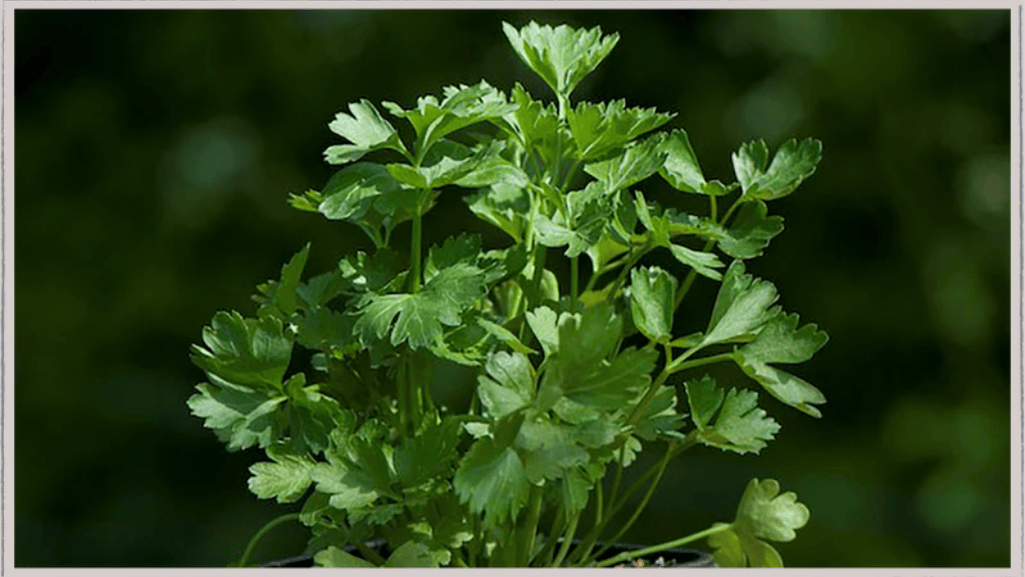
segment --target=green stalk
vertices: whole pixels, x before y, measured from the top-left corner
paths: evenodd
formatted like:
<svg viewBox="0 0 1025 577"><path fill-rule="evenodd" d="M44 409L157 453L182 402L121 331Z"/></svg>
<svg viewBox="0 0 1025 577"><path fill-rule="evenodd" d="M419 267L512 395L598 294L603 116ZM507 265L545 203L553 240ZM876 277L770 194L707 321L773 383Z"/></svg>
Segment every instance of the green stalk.
<svg viewBox="0 0 1025 577"><path fill-rule="evenodd" d="M729 352L702 358L687 362L679 362L686 357L682 357L668 366L667 370L672 374L688 369L713 363L732 360L735 353Z"/></svg>
<svg viewBox="0 0 1025 577"><path fill-rule="evenodd" d="M520 558L518 565L524 567L529 566L535 542L542 505L544 492L543 486L532 485L528 503L528 514L523 523L520 529L520 533L518 540L522 547L519 553Z"/></svg>
<svg viewBox="0 0 1025 577"><path fill-rule="evenodd" d="M263 526L252 538L235 566L240 567L244 567L256 544L263 536L271 530L279 525L290 521L299 519L299 513L292 513L283 515L272 520Z"/></svg>
<svg viewBox="0 0 1025 577"><path fill-rule="evenodd" d="M411 292L415 294L419 292L421 285L422 220L420 208L418 207L413 217L410 262L411 260L411 273L412 279Z"/></svg>
<svg viewBox="0 0 1025 577"><path fill-rule="evenodd" d="M354 544L364 558L368 561L380 567L384 565L386 561L382 556L361 541L356 541Z"/></svg>
<svg viewBox="0 0 1025 577"><path fill-rule="evenodd" d="M560 567L565 559L572 542L573 538L575 535L582 511L575 511L567 531L562 538L562 543L558 554L552 565L554 567Z"/></svg>
<svg viewBox="0 0 1025 577"><path fill-rule="evenodd" d="M548 534L548 538L543 548L537 557L538 561L538 566L545 567L550 567L556 546L559 542L558 535L562 534L567 522L567 518L565 502L561 500L556 515L556 519L551 529Z"/></svg>
<svg viewBox="0 0 1025 577"><path fill-rule="evenodd" d="M658 465L658 471L655 478L651 484L640 505L636 508L634 513L630 518L613 537L611 537L599 551L592 556L595 558L599 557L609 548L620 539L625 532L636 522L640 515L646 508L666 469L672 454L672 449L675 443L670 443L663 458ZM626 502L625 498L622 502Z"/></svg>
<svg viewBox="0 0 1025 577"><path fill-rule="evenodd" d="M595 567L607 567L647 555L682 546L686 544L712 535L732 528L732 524L723 524L676 540L634 551L625 552L609 559L597 563Z"/></svg>
<svg viewBox="0 0 1025 577"><path fill-rule="evenodd" d="M577 256L571 258L571 292L572 304L575 310L578 301L579 291L579 257Z"/></svg>

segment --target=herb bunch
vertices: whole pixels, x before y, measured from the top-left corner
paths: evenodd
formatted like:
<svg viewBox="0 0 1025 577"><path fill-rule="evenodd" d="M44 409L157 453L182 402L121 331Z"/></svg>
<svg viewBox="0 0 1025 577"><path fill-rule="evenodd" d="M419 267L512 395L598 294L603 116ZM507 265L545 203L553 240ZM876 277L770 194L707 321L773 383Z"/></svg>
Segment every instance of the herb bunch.
<svg viewBox="0 0 1025 577"><path fill-rule="evenodd" d="M218 311L193 350L193 361L208 375L187 404L232 452L258 446L269 459L252 465L248 487L259 497L303 506L269 525L296 518L312 530L307 550L319 567L606 566L706 538L720 566L783 566L771 541L788 542L809 518L808 509L774 480L750 480L733 521L645 549L608 558L604 550L630 528L647 506L670 461L698 444L741 454L759 453L780 429L749 388L726 390L696 368L732 362L774 399L816 418L825 396L815 387L778 366L807 361L827 340L826 334L781 310L775 285L746 273L744 261L758 257L783 227L781 216L768 216L767 203L792 193L817 167L822 145L814 139L785 142L773 156L763 141L744 144L732 155L736 183L706 180L685 130L656 131L676 115L613 103L570 102L571 92L615 47L619 35L532 23L520 29L503 24L514 51L555 92L555 102L543 103L518 84L507 94L485 82L445 88L441 97L422 96L412 108L381 102L394 121L409 122L416 139L408 143L369 100L351 104L328 126L347 142L326 148L326 162L343 167L321 189L290 196L291 206L362 228L376 248L342 256L336 268L303 280L309 244L283 266L280 277L258 286L256 317ZM501 230L510 239L506 247L486 249L478 235L460 234L424 250L423 226L440 194L463 194L471 213ZM433 369L443 361L472 367L478 375L475 393L463 412L435 403ZM705 331L674 336L673 322L697 276L720 284L711 312L688 310L688 316L709 319ZM681 194L706 197L710 213L700 216L660 206L638 188L657 175ZM644 448L662 452L658 462L626 487L622 475ZM289 371L297 346L313 352L308 368ZM678 272L641 262L667 250ZM561 258L569 259L569 283L561 283L549 267ZM395 247L393 231L411 226L410 246ZM388 557L364 543L385 538ZM640 507L628 507L642 493Z"/></svg>

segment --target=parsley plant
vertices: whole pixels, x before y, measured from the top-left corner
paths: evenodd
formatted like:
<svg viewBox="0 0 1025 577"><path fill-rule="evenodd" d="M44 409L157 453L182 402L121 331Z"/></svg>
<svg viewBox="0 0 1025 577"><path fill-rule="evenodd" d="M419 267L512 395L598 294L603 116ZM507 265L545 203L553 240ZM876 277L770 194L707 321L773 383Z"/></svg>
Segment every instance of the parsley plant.
<svg viewBox="0 0 1025 577"><path fill-rule="evenodd" d="M514 52L554 91L555 101L547 104L517 85L508 94L483 82L445 88L441 96L423 96L409 110L395 103L352 102L328 127L344 141L325 150L326 162L341 167L322 189L290 196L291 206L361 228L376 249L342 256L335 268L303 280L309 244L282 267L280 278L258 286L256 317L218 311L193 350L193 360L208 375L187 404L232 452L257 446L268 458L250 467L249 489L260 498L303 505L270 525L296 518L312 530L308 550L319 567L606 566L706 538L720 566L782 566L780 555L767 541L788 542L809 519L809 510L772 480L750 480L733 521L649 548L608 558L602 554L639 518L671 460L699 444L741 454L759 453L780 429L749 388L725 390L698 367L732 362L774 399L816 418L825 399L817 388L779 366L806 361L827 342L827 334L781 310L775 285L746 273L744 261L758 257L783 227L781 216L768 216L767 203L792 193L817 167L822 145L813 139L787 141L773 155L762 140L744 144L732 155L736 183L707 180L685 130L656 131L675 115L613 103L570 102L573 89L616 45L619 35L532 23L520 29L503 25ZM463 194L470 211L508 236L507 247L484 248L480 237L461 233L425 250L421 234L439 194ZM432 370L442 360L472 367L478 372L476 392L464 414L437 404L432 393ZM720 284L710 313L691 307L686 314L708 319L704 332L674 335L673 322L697 276ZM678 192L707 198L710 213L702 217L647 200L640 188L657 176ZM659 461L627 487L621 477L643 449L662 451ZM295 348L314 350L310 367L288 374ZM643 264L645 256L665 250L673 257L675 271ZM571 264L568 287L546 266L564 257ZM410 246L394 246L392 232L408 223L412 230ZM392 122L409 122L416 140L403 141ZM365 542L380 538L387 540L386 556ZM643 490L640 509L626 507Z"/></svg>

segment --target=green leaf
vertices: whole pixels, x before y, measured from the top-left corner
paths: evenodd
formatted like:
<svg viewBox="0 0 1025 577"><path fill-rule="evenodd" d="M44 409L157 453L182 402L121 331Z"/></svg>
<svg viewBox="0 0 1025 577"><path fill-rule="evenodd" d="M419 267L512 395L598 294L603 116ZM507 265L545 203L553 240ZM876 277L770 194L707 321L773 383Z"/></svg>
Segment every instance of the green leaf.
<svg viewBox="0 0 1025 577"><path fill-rule="evenodd" d="M674 298L677 287L677 280L671 275L659 267L642 267L631 270L630 304L633 322L640 332L653 341L661 343L666 342L671 338L674 308Z"/></svg>
<svg viewBox="0 0 1025 577"><path fill-rule="evenodd" d="M560 352L554 358L554 362L548 366L539 396L540 409L548 409L547 404L563 396L582 404L608 409L618 408L635 397L638 392L649 383L657 353L654 349L627 349L610 361L593 362L589 364L580 363L582 356L571 357L564 352L570 347L582 346L572 340L560 339Z"/></svg>
<svg viewBox="0 0 1025 577"><path fill-rule="evenodd" d="M729 267L722 281L705 335L702 346L724 342L734 338L755 333L778 313L778 308L769 309L779 296L774 284L745 274L745 269L742 261L736 260Z"/></svg>
<svg viewBox="0 0 1025 577"><path fill-rule="evenodd" d="M740 454L760 452L779 430L780 426L772 418L766 418L766 412L757 407L757 393L752 391L732 389L724 395L722 389L716 386L714 380L706 375L702 380L685 383L694 422L698 429L697 438L704 444ZM722 407L714 426L711 424L711 417Z"/></svg>
<svg viewBox="0 0 1025 577"><path fill-rule="evenodd" d="M373 296L360 311L360 317L353 329L360 334L360 341L365 345L391 332L390 343L395 346L407 341L412 348L428 347L440 342L443 334L443 326L455 326L461 324L461 313L484 295L485 288L483 271L472 265L460 263L440 271L426 283L420 292L413 294L404 293Z"/></svg>
<svg viewBox="0 0 1025 577"><path fill-rule="evenodd" d="M767 217L767 208L764 202L760 200L744 203L738 212L733 223L726 233L718 238L718 248L730 256L740 259L752 258L761 256L763 249L767 247L770 240L783 231L783 218L779 216Z"/></svg>
<svg viewBox="0 0 1025 577"><path fill-rule="evenodd" d="M734 169L746 197L767 200L773 200L790 194L800 185L802 181L813 174L821 158L822 148L821 142L810 137L800 142L795 139L791 139L782 145L768 167L768 149L765 143L761 140L743 145L733 156Z"/></svg>
<svg viewBox="0 0 1025 577"><path fill-rule="evenodd" d="M408 541L397 548L387 560L384 567L399 568L397 567L412 568L437 568L438 564L434 559L427 545L412 541Z"/></svg>
<svg viewBox="0 0 1025 577"><path fill-rule="evenodd" d="M714 268L725 266L714 253L703 252L692 250L677 244L670 244L668 247L674 257L680 262L693 268L698 274L714 280L721 280L722 274Z"/></svg>
<svg viewBox="0 0 1025 577"><path fill-rule="evenodd" d="M710 426L714 415L721 405L725 395L724 391L718 387L712 377L706 375L697 381L686 381L684 384L691 412L691 417L697 429L704 429Z"/></svg>
<svg viewBox="0 0 1025 577"><path fill-rule="evenodd" d="M401 184L414 189L437 189L461 180L474 170L481 161L481 157L473 153L471 149L459 143L445 139L435 141L433 146L426 154L420 167L406 164L389 164L386 168L393 178Z"/></svg>
<svg viewBox="0 0 1025 577"><path fill-rule="evenodd" d="M259 312L259 317L268 314L276 314L283 320L288 319L296 310L298 306L297 289L299 285L302 272L307 260L310 246L308 242L304 248L294 255L292 259L282 267L280 280L276 282L272 281L265 285L269 291L265 293L269 298L263 302Z"/></svg>
<svg viewBox="0 0 1025 577"><path fill-rule="evenodd" d="M498 341L506 345L515 352L525 355L535 354L538 352L523 344L517 336L503 326L483 318L478 318L476 322Z"/></svg>
<svg viewBox="0 0 1025 577"><path fill-rule="evenodd" d="M394 128L382 118L375 107L368 101L364 99L357 103L349 104L350 115L340 111L329 125L330 130L348 140L353 144L331 146L324 151L325 158L329 164L342 164L357 160L367 153L378 149L390 148L404 153L404 149Z"/></svg>
<svg viewBox="0 0 1025 577"><path fill-rule="evenodd" d="M214 315L210 325L203 328L202 339L207 348L192 345L192 361L206 372L211 379L216 379L216 384L225 386L280 391L282 387L282 380L290 360L293 340L284 334L282 321L276 318L246 319L236 312L229 313L221 311Z"/></svg>
<svg viewBox="0 0 1025 577"><path fill-rule="evenodd" d="M214 431L219 440L227 444L227 451L233 452L257 445L264 449L278 439L281 433L276 417L278 406L285 401L285 397L264 391L258 391L230 387L217 387L204 382L195 387L200 392L191 396L187 402L193 415L205 419L204 425Z"/></svg>
<svg viewBox="0 0 1025 577"><path fill-rule="evenodd" d="M405 190L383 165L367 162L357 162L335 173L324 188L322 199L316 210L331 220L344 220L356 222L362 219L373 206L374 199L386 195L404 194L413 197L414 191Z"/></svg>
<svg viewBox="0 0 1025 577"><path fill-rule="evenodd" d="M660 386L652 398L650 403L643 411L638 414L634 432L636 436L649 441L655 440L659 435L678 430L683 424L683 415L678 414L675 409L677 402L677 396L675 388L666 386Z"/></svg>
<svg viewBox="0 0 1025 577"><path fill-rule="evenodd" d="M654 108L626 108L624 100L594 104L583 102L577 104L576 108L567 110L567 120L581 160L595 159L624 145L635 138L666 123L675 115L658 113Z"/></svg>
<svg viewBox="0 0 1025 577"><path fill-rule="evenodd" d="M603 37L599 26L588 30L579 30L563 25L553 28L547 25L542 26L532 22L519 30L503 21L503 29L517 55L559 95L567 99L578 83L598 66L614 47L620 37L616 33Z"/></svg>
<svg viewBox="0 0 1025 577"><path fill-rule="evenodd" d="M316 484L316 490L330 495L329 503L333 507L350 512L366 509L383 495L392 495L391 484L393 476L388 457L380 445L355 436L348 436L344 447L325 452L328 462L317 463L311 471L311 478Z"/></svg>
<svg viewBox="0 0 1025 577"><path fill-rule="evenodd" d="M775 317L761 330L756 338L737 352L749 360L756 360L768 363L800 363L808 360L828 342L828 335L818 329L816 324L807 324L797 330L799 315L795 313L789 315L781 313Z"/></svg>
<svg viewBox="0 0 1025 577"><path fill-rule="evenodd" d="M330 546L314 554L314 567L343 568L376 568L376 565L333 546Z"/></svg>
<svg viewBox="0 0 1025 577"><path fill-rule="evenodd" d="M313 460L305 455L292 453L280 446L269 446L266 452L273 462L261 462L253 464L249 469L253 476L248 480L248 487L257 497L263 499L276 498L278 503L289 503L297 501L307 490L312 482L310 475L315 464Z"/></svg>
<svg viewBox="0 0 1025 577"><path fill-rule="evenodd" d="M659 170L664 163L665 153L662 146L666 135L661 133L626 147L622 153L610 159L591 163L584 166L584 171L593 176L601 182L608 195L628 187L647 178Z"/></svg>
<svg viewBox="0 0 1025 577"><path fill-rule="evenodd" d="M481 252L481 240L480 235L463 233L455 237L447 237L441 245L431 246L424 262L424 275L425 281L429 281L441 270L459 264L465 264L476 265Z"/></svg>
<svg viewBox="0 0 1025 577"><path fill-rule="evenodd" d="M554 247L568 246L565 253L568 258L575 258L598 242L605 227L607 216L607 212L599 202L592 202L575 214L574 222L568 223L564 217L557 213L552 220L542 214L535 215L534 225L537 241L545 246Z"/></svg>
<svg viewBox="0 0 1025 577"><path fill-rule="evenodd" d="M529 404L534 397L535 379L534 369L530 362L523 354L500 352L489 355L485 367L488 376L480 375L477 393L490 415L497 420Z"/></svg>
<svg viewBox="0 0 1025 577"><path fill-rule="evenodd" d="M825 396L816 387L793 375L754 359L749 359L742 354L737 353L733 356L738 365L748 376L756 381L775 398L809 415L817 418L821 417L821 412L810 404L822 404L826 402Z"/></svg>
<svg viewBox="0 0 1025 577"><path fill-rule="evenodd" d="M472 514L486 513L485 521L492 526L498 526L515 517L526 502L530 487L530 483L520 458L512 447L502 445L492 438L485 437L477 440L470 448L454 476L453 485L462 503L469 505Z"/></svg>
<svg viewBox="0 0 1025 577"><path fill-rule="evenodd" d="M543 479L556 480L562 477L567 469L587 463L589 458L587 451L576 442L576 427L558 424L547 420L525 421L520 428L515 444L521 456L525 471L532 483L541 483Z"/></svg>
<svg viewBox="0 0 1025 577"><path fill-rule="evenodd" d="M779 313L759 332L755 339L734 353L734 359L744 372L760 384L777 399L814 417L820 417L821 413L809 404L820 404L825 402L825 396L812 385L784 371L771 367L766 363L798 363L810 359L828 340L827 334L818 330L816 324L809 324L798 329L799 317L796 313L790 315Z"/></svg>
<svg viewBox="0 0 1025 577"><path fill-rule="evenodd" d="M559 316L550 307L540 307L526 313L527 322L535 336L541 344L547 358L551 356L558 351L559 343L559 332L558 328L559 320ZM564 315L568 319L568 313Z"/></svg>
<svg viewBox="0 0 1025 577"><path fill-rule="evenodd" d="M726 190L721 184L717 187L706 187L706 181L685 130L679 129L672 131L664 144L663 149L666 153L665 163L659 172L670 185L680 191L716 195L725 194Z"/></svg>
<svg viewBox="0 0 1025 577"><path fill-rule="evenodd" d="M523 188L508 182L498 182L472 195L464 198L469 208L477 217L497 227L506 233L518 243L522 242L526 224L526 216L530 210L530 200Z"/></svg>
<svg viewBox="0 0 1025 577"><path fill-rule="evenodd" d="M437 98L431 95L419 98L415 109L406 111L396 104L389 102L381 103L394 116L404 118L410 122L419 137L419 152L421 156L430 150L437 141L447 135L460 129L482 121L501 117L515 110L517 105L509 103L505 95L484 81L472 86L463 85L446 87L443 91L444 98L439 102Z"/></svg>
<svg viewBox="0 0 1025 577"><path fill-rule="evenodd" d="M804 504L797 502L797 497L792 491L779 495L780 487L777 481L770 479L763 481L752 479L742 496L736 518L728 530L709 536L709 545L718 549L714 554L718 564L724 567L783 567L782 560L778 552L762 539L788 543L796 537L795 530L806 525L810 517L808 509Z"/></svg>
<svg viewBox="0 0 1025 577"><path fill-rule="evenodd" d="M439 475L446 474L446 483L450 464L458 455L458 446L461 434L461 423L454 418L448 418L438 423L430 423L418 431L416 435L402 439L394 454L394 461L397 480L407 487L415 487Z"/></svg>
<svg viewBox="0 0 1025 577"><path fill-rule="evenodd" d="M324 450L330 433L337 425L341 415L341 409L336 400L320 393L318 385L304 387L305 379L304 374L300 373L290 378L284 387L289 401L288 409L289 429L292 444L296 451L316 453Z"/></svg>

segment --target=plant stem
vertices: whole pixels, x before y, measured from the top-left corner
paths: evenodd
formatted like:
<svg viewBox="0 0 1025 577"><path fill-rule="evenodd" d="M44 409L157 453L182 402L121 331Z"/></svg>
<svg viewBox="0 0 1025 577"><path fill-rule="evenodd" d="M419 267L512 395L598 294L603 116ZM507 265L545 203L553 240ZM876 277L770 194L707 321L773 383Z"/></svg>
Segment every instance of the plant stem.
<svg viewBox="0 0 1025 577"><path fill-rule="evenodd" d="M537 557L539 566L546 567L551 566L552 558L554 554L556 545L558 544L558 537L565 528L567 521L565 502L560 500L559 507L554 524L548 534L548 538L542 550Z"/></svg>
<svg viewBox="0 0 1025 577"><path fill-rule="evenodd" d="M268 532L279 525L290 521L299 519L299 513L292 513L283 515L272 520L266 524L253 536L236 565L238 567L245 567L249 557L258 541Z"/></svg>
<svg viewBox="0 0 1025 577"><path fill-rule="evenodd" d="M693 360L688 362L680 362L679 359L668 366L667 369L671 374L684 370L718 362L732 360L735 353L729 352ZM680 357L681 360L686 357Z"/></svg>
<svg viewBox="0 0 1025 577"><path fill-rule="evenodd" d="M575 511L567 531L562 538L562 543L558 554L552 565L554 567L560 567L565 559L575 534L582 511Z"/></svg>
<svg viewBox="0 0 1025 577"><path fill-rule="evenodd" d="M723 524L676 540L634 551L626 552L606 560L597 563L595 567L606 567L618 564L639 557L678 547L705 537L730 529L732 524Z"/></svg>
<svg viewBox="0 0 1025 577"><path fill-rule="evenodd" d="M571 258L571 295L573 308L575 309L578 301L579 289L579 257L577 256Z"/></svg>
<svg viewBox="0 0 1025 577"><path fill-rule="evenodd" d="M519 555L520 559L518 565L524 567L529 566L536 537L543 499L544 491L543 486L536 485L532 485L529 499L528 514L522 525L519 537L519 543L523 544Z"/></svg>
<svg viewBox="0 0 1025 577"><path fill-rule="evenodd" d="M384 565L386 561L382 556L361 541L356 541L354 544L359 551L361 555L363 555L366 560L380 567Z"/></svg>
<svg viewBox="0 0 1025 577"><path fill-rule="evenodd" d="M414 294L419 292L421 284L422 221L423 220L419 206L413 217L411 247L411 257L410 255L412 280L411 291Z"/></svg>
<svg viewBox="0 0 1025 577"><path fill-rule="evenodd" d="M609 548L622 537L623 534L636 522L640 515L646 508L666 469L671 457L672 451L675 442L671 442L667 447L665 455L658 465L658 471L642 501L628 521L620 527L620 530L611 538L604 545L593 557L598 558ZM621 502L626 503L625 499Z"/></svg>

